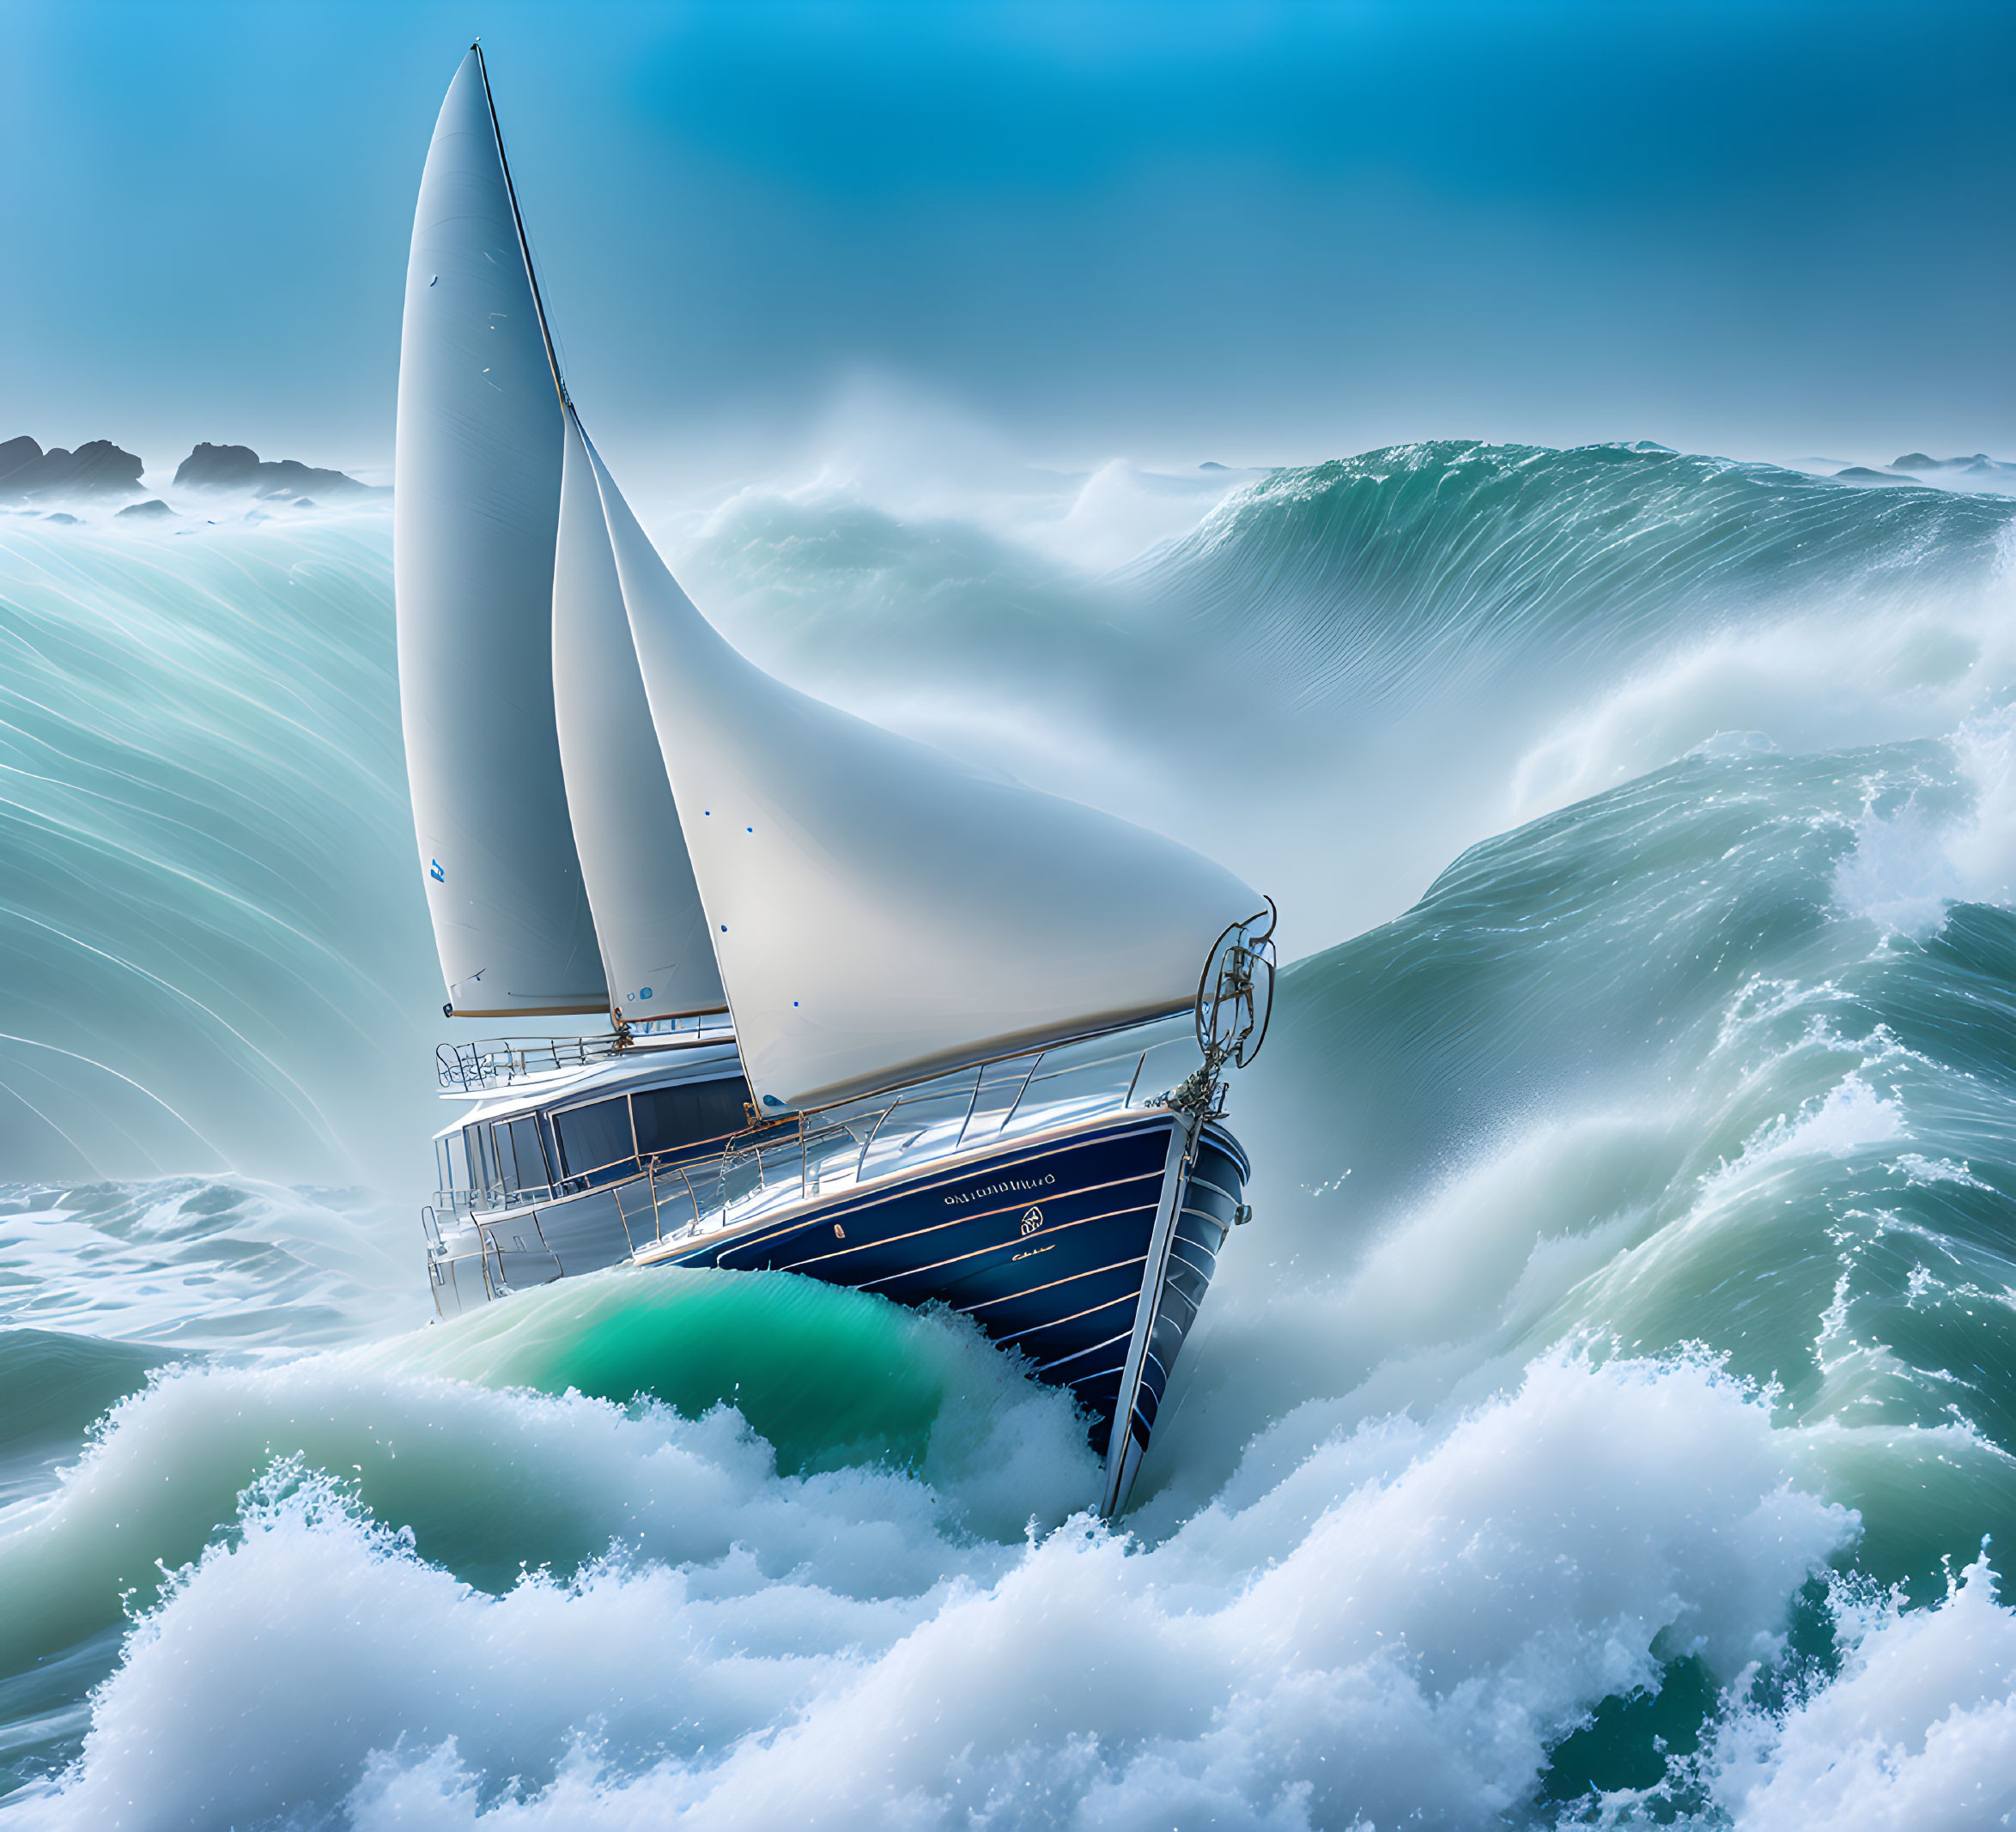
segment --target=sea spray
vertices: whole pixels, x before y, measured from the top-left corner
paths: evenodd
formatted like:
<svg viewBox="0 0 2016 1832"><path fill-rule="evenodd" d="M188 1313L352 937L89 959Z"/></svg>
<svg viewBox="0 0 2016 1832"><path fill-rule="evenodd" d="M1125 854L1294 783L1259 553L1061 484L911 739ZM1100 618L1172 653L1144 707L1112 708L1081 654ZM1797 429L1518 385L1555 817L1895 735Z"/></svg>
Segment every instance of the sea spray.
<svg viewBox="0 0 2016 1832"><path fill-rule="evenodd" d="M623 1402L641 1397L662 1402L690 1419L730 1405L769 1444L787 1474L878 1463L914 1471L940 1484L955 1471L969 1501L987 1490L987 1527L1017 1536L1029 1518L1059 1518L1089 1496L1091 1475L1070 1456L1065 1489L1054 1489L1060 1451L1084 1435L1067 1393L1029 1383L1023 1358L996 1350L970 1320L938 1307L920 1313L878 1296L782 1275L665 1267L641 1279L620 1271L543 1287L525 1305L489 1307L448 1327L373 1350L388 1366L501 1386L525 1386ZM1024 1425L1039 1456L1020 1453Z"/></svg>
<svg viewBox="0 0 2016 1832"><path fill-rule="evenodd" d="M1935 1585L1942 1556L2016 1510L2016 1416L2001 1344L2016 1164L2016 925L2001 908L1963 904L1923 943L1910 943L1835 901L1839 862L1854 849L1866 797L1891 806L1954 765L1941 744L1828 758L1696 760L1488 843L1457 863L1406 917L1284 974L1275 1038L1244 1088L1256 1210L1270 1224L1251 1253L1227 1255L1210 1329L1187 1356L1167 1456L1148 1479L1172 1493L1148 1518L1181 1517L1206 1500L1256 1437L1305 1402L1345 1423L1501 1383L1544 1344L1588 1333L1643 1351L1714 1342L1752 1379L1777 1384L1789 1416L1847 1426L1830 1492L1869 1504L1865 1558L1885 1579ZM1333 1103L1318 1125L1298 1093L1317 1086Z"/></svg>
<svg viewBox="0 0 2016 1832"><path fill-rule="evenodd" d="M0 858L6 890L0 923L0 1141L12 1177L87 1180L227 1167L282 1180L348 1184L381 1174L383 1139L410 1139L413 1111L426 1101L434 992L399 759L386 516L364 510L278 526L203 528L187 537L8 525L0 534Z"/></svg>
<svg viewBox="0 0 2016 1832"><path fill-rule="evenodd" d="M419 1258L412 1244L410 1210L366 1191L280 1187L240 1175L181 1175L145 1180L0 1188L0 1324L190 1347L299 1350L322 1342L354 1340L360 1332L423 1323L432 1308L410 1277Z"/></svg>
<svg viewBox="0 0 2016 1832"><path fill-rule="evenodd" d="M1212 1506L1152 1551L1080 1520L1011 1550L936 1532L914 1477L780 1477L725 1421L671 1446L613 1419L573 1461L571 1485L535 1436L518 1453L579 1493L585 1460L604 1461L610 1550L492 1593L468 1587L427 1556L426 1538L380 1526L349 1492L283 1460L244 1493L235 1528L170 1580L99 1698L80 1765L61 1790L22 1806L22 1823L81 1824L118 1806L132 1827L249 1821L351 1796L357 1823L399 1805L409 1823L456 1824L477 1804L531 1797L531 1823L617 1824L686 1808L703 1824L937 1823L971 1809L1031 1827L1069 1816L1192 1820L1211 1803L1312 1824L1437 1811L1452 1823L1479 1824L1531 1792L1548 1748L1602 1697L1652 1677L1667 1647L1693 1651L1727 1678L1777 1649L1787 1596L1854 1536L1853 1517L1792 1488L1766 1405L1704 1363L1588 1362L1569 1356L1536 1362L1515 1392L1429 1427L1394 1423L1329 1439L1290 1477L1240 1507ZM622 1502L669 1453L689 1465L664 1499L714 1547L636 1549ZM161 1774L150 1750L201 1747L206 1758ZM814 1529L790 1550L790 1521Z"/></svg>
<svg viewBox="0 0 2016 1832"><path fill-rule="evenodd" d="M1561 451L1443 440L1280 471L1230 495L1190 534L1096 581L967 526L901 519L836 490L740 493L676 557L699 602L786 678L969 756L1191 840L1278 895L1288 953L1307 953L1399 913L1466 846L1738 733L1794 752L1949 734L2015 681L2011 561L2016 504L1923 488L1866 493L1800 473L1635 444Z"/></svg>
<svg viewBox="0 0 2016 1832"><path fill-rule="evenodd" d="M737 499L679 559L705 608L792 678L1225 854L1300 908L1305 955L1283 978L1275 1038L1232 1098L1257 1174L1128 1516L1116 1534L1078 1516L1096 1475L1066 1404L956 1323L780 1281L586 1279L428 1329L411 1209L428 1178L428 951L398 783L383 530L367 516L179 537L9 529L0 611L14 654L8 924L13 1194L0 1217L1 1370L52 1397L11 1462L0 1532L0 1714L21 1823L735 1824L1494 1825L1614 1823L1938 1824L1993 1808L2015 1694L1995 1561L2016 1516L2010 1317L2016 946L2007 866L2009 504L1908 488L1876 492L1646 447L1561 452L1448 444L1370 454L1233 494L1192 537L1103 581L999 537L914 524L831 494Z"/></svg>
<svg viewBox="0 0 2016 1832"><path fill-rule="evenodd" d="M2016 505L1928 488L1863 493L1800 474L1643 447L1526 448L1439 441L1286 472L1230 496L1196 531L1130 571L1097 579L971 529L903 523L845 494L741 493L672 558L707 613L792 682L1198 845L1276 893L1290 954L1323 946L1402 911L1470 844L1739 731L1796 752L1955 733L2016 682L2009 611ZM379 1184L422 1160L437 996L399 760L386 516L373 508L276 525L197 528L182 536L10 525L0 537L0 639L12 658L1 761L17 784L0 835L15 893L0 922L11 966L0 1003L1 1131L15 1176L120 1176L222 1163L280 1180Z"/></svg>
<svg viewBox="0 0 2016 1832"><path fill-rule="evenodd" d="M1745 1832L1783 1832L1821 1823L1846 1832L1955 1832L2007 1823L2016 1808L2016 1616L1997 1604L1997 1578L1984 1553L1951 1577L1946 1596L1928 1610L1902 1612L1896 1598L1849 1584L1837 1586L1838 1622L1844 1648L1837 1671L1823 1683L1800 1690L1782 1713L1740 1708L1721 1725L1701 1768L1711 1799Z"/></svg>
<svg viewBox="0 0 2016 1832"><path fill-rule="evenodd" d="M951 1531L1017 1540L1032 1518L1055 1523L1092 1495L1097 1472L1067 1394L1032 1382L964 1319L908 1313L885 1301L774 1274L674 1271L597 1275L419 1335L270 1366L177 1363L112 1410L97 1440L49 1495L0 1517L0 1592L17 1600L0 1625L0 1671L13 1671L116 1621L120 1598L151 1596L161 1570L186 1564L276 1454L342 1478L359 1504L402 1525L424 1554L471 1585L506 1587L526 1565L572 1567L618 1543L640 1557L711 1562L747 1541L782 1569L823 1564L827 1514L848 1514L853 1495L902 1495L902 1532ZM762 1496L744 1520L732 1488L754 1483ZM777 1439L759 1437L733 1404L746 1391L750 1410ZM897 1471L923 1479L890 1489ZM816 1496L803 1526L789 1520Z"/></svg>

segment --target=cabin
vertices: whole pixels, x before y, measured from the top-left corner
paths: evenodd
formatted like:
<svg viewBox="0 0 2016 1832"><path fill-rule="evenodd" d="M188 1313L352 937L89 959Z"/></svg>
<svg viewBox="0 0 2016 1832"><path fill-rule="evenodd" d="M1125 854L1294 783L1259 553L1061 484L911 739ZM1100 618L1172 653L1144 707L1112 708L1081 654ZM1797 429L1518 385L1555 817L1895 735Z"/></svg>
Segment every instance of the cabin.
<svg viewBox="0 0 2016 1832"><path fill-rule="evenodd" d="M523 1040L440 1047L436 1074L446 1095L474 1100L472 1109L434 1136L437 1193L423 1215L436 1307L447 1316L509 1290L616 1264L661 1237L665 1221L660 1183L690 1162L718 1163L732 1139L751 1125L750 1094L732 1035L694 1040L671 1047L617 1048L615 1039ZM678 1175L681 1224L696 1222L701 1199Z"/></svg>
<svg viewBox="0 0 2016 1832"><path fill-rule="evenodd" d="M1172 1021L978 1065L802 1113L758 1120L732 1033L689 1030L676 1046L619 1047L613 1038L567 1038L440 1046L436 1072L446 1094L474 1101L471 1112L435 1135L438 1192L424 1215L434 1301L445 1317L522 1287L662 1253L829 1198L1023 1143L1039 1143L1133 1113L1160 1113L1199 1057L1189 1025Z"/></svg>
<svg viewBox="0 0 2016 1832"><path fill-rule="evenodd" d="M730 1046L707 1060L675 1065L622 1062L568 1078L563 1087L543 1091L538 1105L525 1105L530 1089L515 1089L436 1134L434 1143L441 1205L480 1209L555 1199L639 1175L650 1158L669 1161L714 1155L750 1125L750 1092Z"/></svg>

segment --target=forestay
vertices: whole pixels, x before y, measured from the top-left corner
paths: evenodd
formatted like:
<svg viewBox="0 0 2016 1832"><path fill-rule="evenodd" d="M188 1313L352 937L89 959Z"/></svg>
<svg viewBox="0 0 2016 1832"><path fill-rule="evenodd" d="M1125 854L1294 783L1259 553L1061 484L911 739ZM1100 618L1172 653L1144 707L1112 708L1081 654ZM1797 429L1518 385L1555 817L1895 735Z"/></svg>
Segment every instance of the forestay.
<svg viewBox="0 0 2016 1832"><path fill-rule="evenodd" d="M608 997L569 819L556 725L552 664L553 581L562 461L562 413L478 57L473 51L460 67L440 115L422 180L411 246L403 328L395 472L394 555L402 719L422 869L450 1003L458 1016L511 1016L604 1010Z"/></svg>
<svg viewBox="0 0 2016 1832"><path fill-rule="evenodd" d="M981 773L786 687L746 661L701 616L670 574L590 446L641 675L753 1089L768 1110L811 1106L927 1072L1177 1010L1191 1002L1206 952L1225 925L1251 915L1263 901L1230 872L1178 844L1090 808Z"/></svg>
<svg viewBox="0 0 2016 1832"><path fill-rule="evenodd" d="M554 579L552 670L559 743L574 832L615 1012L626 1020L721 1011L726 1002L636 658L598 485L578 427L568 411Z"/></svg>

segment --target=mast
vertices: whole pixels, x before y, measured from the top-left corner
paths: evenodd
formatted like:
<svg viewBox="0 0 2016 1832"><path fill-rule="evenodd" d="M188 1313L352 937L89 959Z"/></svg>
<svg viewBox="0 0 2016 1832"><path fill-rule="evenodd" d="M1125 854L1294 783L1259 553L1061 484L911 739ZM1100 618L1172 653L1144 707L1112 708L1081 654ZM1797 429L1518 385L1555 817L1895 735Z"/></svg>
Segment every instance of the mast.
<svg viewBox="0 0 2016 1832"><path fill-rule="evenodd" d="M476 58L517 239L530 287L536 316L554 383L564 411L572 414L573 409L549 325L535 264L531 252L502 136L480 39L470 47Z"/></svg>
<svg viewBox="0 0 2016 1832"><path fill-rule="evenodd" d="M479 41L471 45L509 213L550 376L561 407L563 457L555 555L550 660L556 728L574 846L599 946L611 1017L616 1023L727 1010L706 920L638 669L597 483L586 458L586 435L568 391L548 317Z"/></svg>
<svg viewBox="0 0 2016 1832"><path fill-rule="evenodd" d="M452 1016L545 1016L610 1010L605 976L570 818L553 695L553 588L566 415L478 53L471 50L448 88L420 179L402 325L393 523L401 718L420 868Z"/></svg>

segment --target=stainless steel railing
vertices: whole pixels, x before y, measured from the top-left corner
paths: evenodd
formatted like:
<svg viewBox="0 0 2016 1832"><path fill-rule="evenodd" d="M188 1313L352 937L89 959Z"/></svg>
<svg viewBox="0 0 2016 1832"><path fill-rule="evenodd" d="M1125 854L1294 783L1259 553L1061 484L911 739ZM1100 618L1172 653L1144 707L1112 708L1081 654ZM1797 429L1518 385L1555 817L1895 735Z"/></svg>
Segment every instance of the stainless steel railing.
<svg viewBox="0 0 2016 1832"><path fill-rule="evenodd" d="M437 1084L445 1090L461 1093L484 1092L569 1068L592 1065L634 1052L680 1045L733 1040L733 1029L725 1018L650 1021L632 1025L628 1037L616 1035L495 1039L436 1046Z"/></svg>
<svg viewBox="0 0 2016 1832"><path fill-rule="evenodd" d="M671 1150L645 1156L636 1171L600 1186L614 1197L633 1241L640 1246L742 1224L769 1211L1075 1121L1160 1105L1199 1059L1193 1038L1181 1033L1116 1051L1109 1036L987 1065L800 1114L735 1136L720 1151L690 1158ZM477 1212L547 1204L581 1192L586 1178L570 1187L525 1189L504 1198L458 1189L437 1193L434 1222L458 1222Z"/></svg>

